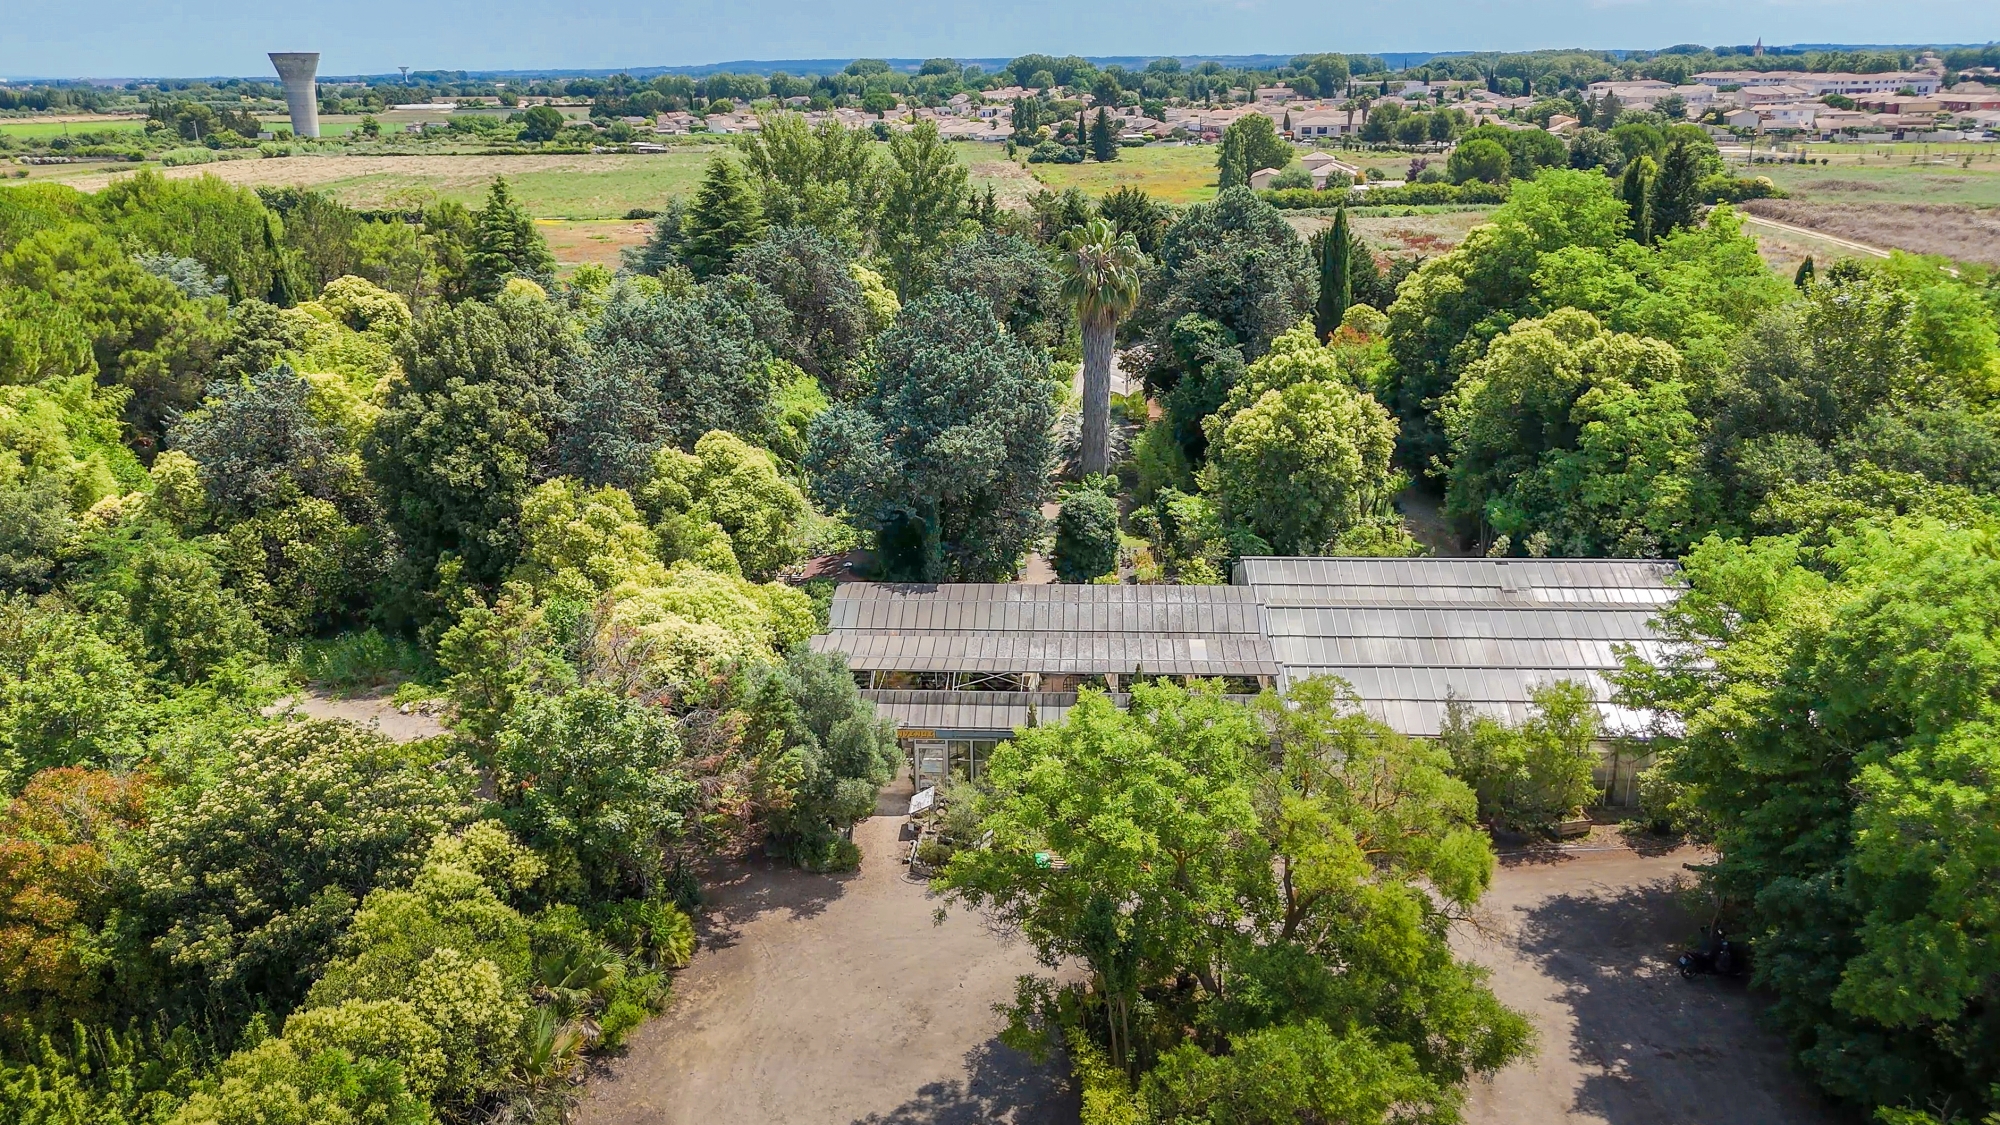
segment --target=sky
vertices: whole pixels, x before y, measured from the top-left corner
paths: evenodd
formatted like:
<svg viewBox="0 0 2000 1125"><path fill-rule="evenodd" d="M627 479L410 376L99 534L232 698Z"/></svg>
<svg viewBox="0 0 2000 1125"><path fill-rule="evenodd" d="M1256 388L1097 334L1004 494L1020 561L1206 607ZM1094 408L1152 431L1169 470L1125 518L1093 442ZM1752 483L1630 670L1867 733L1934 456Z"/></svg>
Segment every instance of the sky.
<svg viewBox="0 0 2000 1125"><path fill-rule="evenodd" d="M96 0L74 8L58 0L0 0L0 77L271 76L266 51L319 50L322 74L389 73L401 64L417 69L580 69L690 65L730 60L868 57L1009 57L1023 53L1114 55L1517 50L1538 48L1655 49L1678 43L1981 43L2000 38L2000 4L1992 0L1430 0L1360 4L1336 0L983 0L914 4L904 0L586 0L582 3L512 0L293 0L291 4L229 0Z"/></svg>

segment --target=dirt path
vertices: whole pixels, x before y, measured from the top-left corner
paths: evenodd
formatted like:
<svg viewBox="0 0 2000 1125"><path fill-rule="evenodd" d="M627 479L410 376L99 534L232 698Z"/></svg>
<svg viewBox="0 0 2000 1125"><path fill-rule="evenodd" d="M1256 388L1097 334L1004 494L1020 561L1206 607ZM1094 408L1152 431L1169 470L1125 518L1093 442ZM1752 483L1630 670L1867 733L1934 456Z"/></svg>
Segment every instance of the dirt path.
<svg viewBox="0 0 2000 1125"><path fill-rule="evenodd" d="M1454 936L1459 951L1493 969L1492 985L1503 1002L1530 1015L1541 1034L1539 1055L1471 1088L1466 1118L1469 1125L1826 1125L1847 1120L1829 1108L1789 1066L1781 1040L1754 1022L1760 1003L1740 981L1680 978L1672 965L1679 943L1700 925L1683 910L1678 888L1693 877L1681 866L1701 857L1693 848L1646 856L1615 845L1507 859L1481 909L1480 931L1462 927Z"/></svg>
<svg viewBox="0 0 2000 1125"><path fill-rule="evenodd" d="M627 1053L595 1074L578 1119L584 1125L832 1125L1000 1122L1037 1125L1076 1121L1079 1109L1062 1085L1060 1065L1038 1068L993 1038L1004 1024L991 1007L1012 997L1015 978L1036 968L1024 946L998 938L960 910L936 927L925 888L904 879L900 815L877 815L856 829L865 857L861 871L845 877L814 876L759 863L742 866L712 892L701 951L679 981L668 1013L634 1035Z"/></svg>
<svg viewBox="0 0 2000 1125"><path fill-rule="evenodd" d="M374 692L350 697L334 697L311 690L278 700L265 713L273 715L292 709L305 716L318 719L342 719L362 727L373 729L395 741L404 742L433 737L445 732L436 716L420 711L404 712L393 702L390 688Z"/></svg>

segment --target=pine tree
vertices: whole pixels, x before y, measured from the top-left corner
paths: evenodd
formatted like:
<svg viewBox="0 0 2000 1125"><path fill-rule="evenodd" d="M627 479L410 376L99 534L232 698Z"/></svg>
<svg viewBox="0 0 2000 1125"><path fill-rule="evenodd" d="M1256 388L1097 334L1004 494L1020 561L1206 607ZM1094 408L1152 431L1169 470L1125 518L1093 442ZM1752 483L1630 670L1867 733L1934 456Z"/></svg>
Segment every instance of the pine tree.
<svg viewBox="0 0 2000 1125"><path fill-rule="evenodd" d="M1685 141L1675 141L1667 151L1651 192L1650 203L1651 232L1655 240L1679 229L1693 227L1699 218L1700 198L1700 172L1696 157Z"/></svg>
<svg viewBox="0 0 2000 1125"><path fill-rule="evenodd" d="M1655 175L1655 166L1650 157L1642 155L1632 160L1626 167L1620 182L1620 194L1628 210L1631 238L1642 245L1651 243L1652 219L1650 205L1650 194Z"/></svg>
<svg viewBox="0 0 2000 1125"><path fill-rule="evenodd" d="M473 239L468 265L473 296L485 298L499 294L509 277L519 275L542 279L553 273L555 263L541 234L535 230L532 219L513 196L504 178L495 177L485 204L475 215Z"/></svg>
<svg viewBox="0 0 2000 1125"><path fill-rule="evenodd" d="M1796 287L1801 290L1806 290L1810 288L1815 278L1816 268L1813 257L1808 255L1802 262L1795 274L1794 282Z"/></svg>
<svg viewBox="0 0 2000 1125"><path fill-rule="evenodd" d="M710 162L686 219L680 257L698 279L725 273L737 252L762 238L765 227L760 204L740 166L733 160L719 156Z"/></svg>
<svg viewBox="0 0 2000 1125"><path fill-rule="evenodd" d="M1352 304L1352 238L1345 208L1339 208L1332 227L1319 239L1319 292L1315 310L1315 331L1323 341L1339 328L1347 308Z"/></svg>
<svg viewBox="0 0 2000 1125"><path fill-rule="evenodd" d="M1118 160L1119 150L1117 135L1111 123L1107 109L1100 107L1090 129L1089 138L1092 154L1097 161L1106 162Z"/></svg>

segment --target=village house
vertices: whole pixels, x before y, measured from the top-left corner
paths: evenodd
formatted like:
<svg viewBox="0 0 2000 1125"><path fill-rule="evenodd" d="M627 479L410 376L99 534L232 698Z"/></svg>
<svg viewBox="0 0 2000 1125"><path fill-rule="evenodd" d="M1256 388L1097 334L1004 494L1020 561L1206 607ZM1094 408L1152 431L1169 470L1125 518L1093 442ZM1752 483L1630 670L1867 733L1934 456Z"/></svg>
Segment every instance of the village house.
<svg viewBox="0 0 2000 1125"><path fill-rule="evenodd" d="M1831 93L1853 96L1875 94L1892 94L1906 87L1921 96L1935 93L1941 85L1940 76L1930 73L1909 71L1874 74L1824 73L1793 71L1748 71L1706 71L1693 76L1695 83L1717 88L1732 86L1748 90L1753 88L1784 85L1796 87L1815 97Z"/></svg>

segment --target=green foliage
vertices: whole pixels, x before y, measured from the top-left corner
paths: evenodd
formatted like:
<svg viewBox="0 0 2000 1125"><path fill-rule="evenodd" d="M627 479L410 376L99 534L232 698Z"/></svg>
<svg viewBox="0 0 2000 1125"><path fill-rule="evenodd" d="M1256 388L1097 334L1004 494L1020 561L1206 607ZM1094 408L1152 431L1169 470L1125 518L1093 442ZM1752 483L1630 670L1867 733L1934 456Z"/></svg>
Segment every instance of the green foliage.
<svg viewBox="0 0 2000 1125"><path fill-rule="evenodd" d="M780 570L801 558L803 546L797 530L809 507L804 497L792 483L781 477L771 455L726 432L713 430L695 443L693 455L665 446L654 457L652 478L641 488L638 499L659 534L665 559L687 558L702 561L727 555L728 567L756 581L771 581Z"/></svg>
<svg viewBox="0 0 2000 1125"><path fill-rule="evenodd" d="M862 375L860 368L874 326L865 296L851 268L852 260L840 243L810 227L775 227L764 239L738 253L731 268L755 280L786 306L791 328L778 352L817 380L837 398L849 398L858 389Z"/></svg>
<svg viewBox="0 0 2000 1125"><path fill-rule="evenodd" d="M535 230L532 219L512 194L504 178L496 176L481 209L474 214L467 264L471 294L485 299L497 296L512 276L543 280L554 275L554 261L540 232Z"/></svg>
<svg viewBox="0 0 2000 1125"><path fill-rule="evenodd" d="M879 789L893 778L901 758L892 723L877 716L872 705L861 698L842 656L794 651L782 665L763 665L751 671L739 689L749 721L745 741L764 753L763 801L768 805L768 848L813 871L850 869L858 863L860 853L850 839L854 824L874 814Z"/></svg>
<svg viewBox="0 0 2000 1125"><path fill-rule="evenodd" d="M834 406L815 420L807 463L816 493L829 510L844 510L875 534L886 575L919 579L999 580L1012 575L1022 554L1042 535L1041 503L1053 447L1048 429L1055 413L1044 361L1004 331L985 302L972 295L938 292L904 308L898 323L877 342L878 374L871 394L856 407Z"/></svg>
<svg viewBox="0 0 2000 1125"><path fill-rule="evenodd" d="M1633 666L1625 676L1628 700L1659 709L1684 733L1668 748L1661 770L1684 789L1682 800L1710 835L1719 856L1705 877L1755 945L1754 979L1776 995L1770 1017L1789 1037L1799 1063L1826 1091L1864 1107L1943 1106L1972 1115L1992 1112L1996 1055L1990 1018L1995 893L1991 683L1996 665L1989 635L1997 573L1987 528L1963 529L1914 519L1860 528L1822 551L1806 552L1793 539L1705 540L1688 557L1688 591L1663 617L1671 648L1657 671ZM1810 707L1814 723L1796 721Z"/></svg>
<svg viewBox="0 0 2000 1125"><path fill-rule="evenodd" d="M14 595L0 595L0 793L11 793L38 770L65 766L126 767L137 758L142 704L134 683L138 674L127 654L93 629L85 618Z"/></svg>
<svg viewBox="0 0 2000 1125"><path fill-rule="evenodd" d="M1148 271L1136 328L1153 343L1156 370L1147 377L1154 385L1170 389L1186 371L1172 337L1183 316L1200 315L1220 325L1246 361L1260 357L1273 340L1311 314L1315 292L1311 260L1294 231L1275 208L1246 188L1225 190L1212 202L1190 206L1162 235L1156 269Z"/></svg>
<svg viewBox="0 0 2000 1125"><path fill-rule="evenodd" d="M1055 541L1051 559L1059 582L1084 583L1116 571L1119 545L1117 504L1104 490L1086 484L1071 491L1062 502L1055 523Z"/></svg>
<svg viewBox="0 0 2000 1125"><path fill-rule="evenodd" d="M616 898L649 896L664 875L670 849L685 832L696 798L693 783L675 767L682 750L672 722L662 711L591 687L558 696L521 702L498 735L494 765L502 821L548 862L547 890L557 897Z"/></svg>
<svg viewBox="0 0 2000 1125"><path fill-rule="evenodd" d="M387 518L420 571L427 575L447 553L460 560L470 581L493 581L510 569L518 549L515 522L519 501L531 484L533 469L548 445L556 376L571 360L575 344L558 311L544 301L512 296L496 301L434 306L415 322L399 351L405 378L391 386L383 414L366 447L369 473L381 489Z"/></svg>
<svg viewBox="0 0 2000 1125"><path fill-rule="evenodd" d="M889 140L889 163L884 172L884 187L878 241L900 300L910 301L928 283L937 264L963 234L967 194L968 171L938 134L935 124L926 120L908 131L895 133Z"/></svg>
<svg viewBox="0 0 2000 1125"><path fill-rule="evenodd" d="M1475 791L1482 820L1524 831L1548 832L1577 809L1591 803L1597 792L1593 779L1600 720L1587 686L1573 681L1560 681L1534 689L1528 717L1518 725L1508 725L1455 700L1448 703L1439 744L1451 757L1453 773Z"/></svg>
<svg viewBox="0 0 2000 1125"><path fill-rule="evenodd" d="M1540 320L1518 321L1463 373L1439 413L1452 446L1446 512L1520 544L1539 534L1559 556L1654 557L1686 548L1713 520L1713 506L1696 474L1698 424L1688 405L1687 374L1678 352L1661 341L1607 332L1587 313L1566 308Z"/></svg>
<svg viewBox="0 0 2000 1125"><path fill-rule="evenodd" d="M766 224L758 199L738 162L722 156L711 160L683 222L683 235L679 247L680 258L696 278L705 278L726 272L739 252L762 239Z"/></svg>
<svg viewBox="0 0 2000 1125"><path fill-rule="evenodd" d="M467 764L423 744L401 745L337 722L313 720L246 732L234 738L210 765L206 784L176 792L147 825L136 875L143 938L159 964L175 1004L240 1021L255 1007L285 1008L298 1001L326 963L330 945L370 887L414 875L433 836L471 818L474 777Z"/></svg>
<svg viewBox="0 0 2000 1125"><path fill-rule="evenodd" d="M1443 752L1396 736L1362 715L1352 694L1336 681L1312 680L1246 708L1223 700L1212 690L1137 683L1129 712L1087 692L1062 725L1029 729L994 752L978 812L989 842L954 854L936 887L1019 932L1046 964L1075 958L1088 983L1063 989L1028 980L1015 1010L1011 1041L1030 1041L1033 1028L1084 1036L1087 1104L1102 1120L1135 1120L1125 1103L1135 1080L1153 1120L1292 1120L1297 1108L1397 1103L1443 1110L1456 1104L1456 1086L1525 1052L1527 1021L1499 1005L1474 967L1453 960L1442 920L1473 905L1489 882L1494 860L1473 822L1473 794L1447 775ZM1357 1038L1341 1046L1329 1041L1329 1027L1351 1028ZM1307 1079L1322 1067L1342 1081Z"/></svg>
<svg viewBox="0 0 2000 1125"><path fill-rule="evenodd" d="M1053 352L1065 347L1075 321L1073 305L1062 295L1063 276L1046 251L1022 236L988 229L976 237L956 244L940 266L935 286L940 289L977 295L989 303L995 318L1024 344Z"/></svg>
<svg viewBox="0 0 2000 1125"><path fill-rule="evenodd" d="M1250 174L1262 169L1284 167L1293 157L1291 146L1280 135L1269 117L1261 113L1251 113L1239 118L1225 128L1218 150L1218 187L1223 190L1248 185Z"/></svg>
<svg viewBox="0 0 2000 1125"><path fill-rule="evenodd" d="M872 139L864 130L849 129L832 116L810 126L803 115L789 112L763 116L759 132L743 134L738 140L746 169L760 196L764 216L773 226L811 228L822 236L852 248L876 227L884 188L882 168L873 156Z"/></svg>
<svg viewBox="0 0 2000 1125"><path fill-rule="evenodd" d="M1318 343L1309 323L1275 340L1269 353L1247 368L1208 425L1211 472L1207 489L1216 499L1224 526L1234 535L1262 542L1275 554L1318 554L1354 536L1371 539L1368 528L1394 522L1390 504L1403 481L1389 466L1397 425L1381 405L1341 376L1333 350Z"/></svg>
<svg viewBox="0 0 2000 1125"><path fill-rule="evenodd" d="M1317 297L1314 312L1314 329L1318 338L1324 340L1338 328L1349 305L1353 303L1351 267L1354 250L1354 244L1346 211L1343 207L1336 213L1333 225L1314 243L1314 253L1319 265Z"/></svg>
<svg viewBox="0 0 2000 1125"><path fill-rule="evenodd" d="M1447 174L1455 185L1474 180L1487 183L1501 183L1508 179L1512 170L1512 157L1499 142L1489 138L1481 137L1464 141L1455 147L1447 163Z"/></svg>

